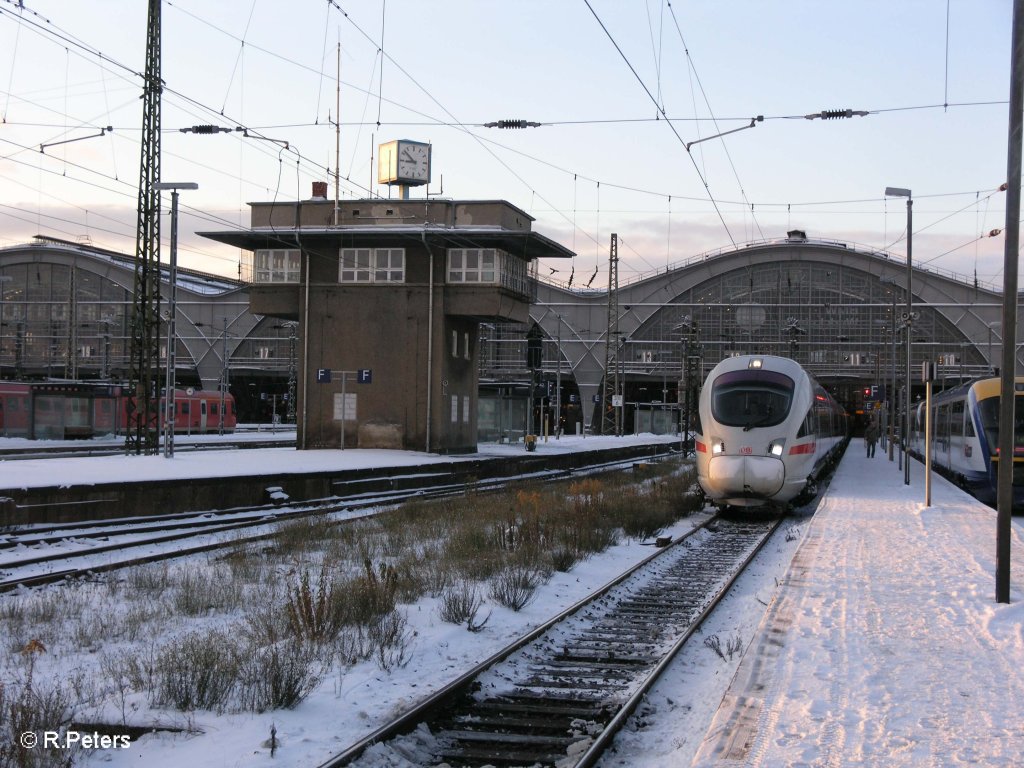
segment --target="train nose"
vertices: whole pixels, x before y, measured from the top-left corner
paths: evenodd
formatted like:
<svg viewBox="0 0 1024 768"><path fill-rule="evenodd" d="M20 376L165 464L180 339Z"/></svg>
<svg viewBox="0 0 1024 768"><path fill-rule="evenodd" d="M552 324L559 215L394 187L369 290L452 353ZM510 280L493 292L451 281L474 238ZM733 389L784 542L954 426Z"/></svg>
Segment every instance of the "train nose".
<svg viewBox="0 0 1024 768"><path fill-rule="evenodd" d="M782 459L770 456L744 456L721 455L710 458L706 480L710 487L706 489L713 495L727 498L731 496L742 497L770 498L782 490L785 478L785 469Z"/></svg>

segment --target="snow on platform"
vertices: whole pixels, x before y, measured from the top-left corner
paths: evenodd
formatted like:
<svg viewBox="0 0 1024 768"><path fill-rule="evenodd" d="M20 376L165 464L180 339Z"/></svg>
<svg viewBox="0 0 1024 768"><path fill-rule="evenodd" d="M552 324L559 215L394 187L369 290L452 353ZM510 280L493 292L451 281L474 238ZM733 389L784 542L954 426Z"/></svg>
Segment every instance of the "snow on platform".
<svg viewBox="0 0 1024 768"><path fill-rule="evenodd" d="M747 651L693 763L702 766L914 766L1019 765L1024 755L1024 547L1019 516L1012 526L1011 603L995 602L996 513L934 474L931 507L924 507L924 467L912 460L908 487L902 471L879 450L874 459L865 458L862 440L854 439L810 525L784 582Z"/></svg>

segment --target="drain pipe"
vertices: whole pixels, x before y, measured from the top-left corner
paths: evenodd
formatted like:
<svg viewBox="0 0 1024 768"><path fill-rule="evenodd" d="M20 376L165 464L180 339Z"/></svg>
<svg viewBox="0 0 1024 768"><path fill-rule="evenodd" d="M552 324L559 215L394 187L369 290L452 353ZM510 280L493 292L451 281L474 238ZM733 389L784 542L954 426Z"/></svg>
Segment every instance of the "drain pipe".
<svg viewBox="0 0 1024 768"><path fill-rule="evenodd" d="M429 453L431 449L432 394L433 357L432 353L433 345L433 314L434 297L433 293L434 285L434 254L426 239L425 229L421 231L421 239L429 255L428 312L427 374L426 387L426 440L425 451Z"/></svg>
<svg viewBox="0 0 1024 768"><path fill-rule="evenodd" d="M305 288L303 330L303 365L304 371L303 375L302 398L302 449L305 450L307 446L308 432L308 390L309 368L308 363L309 341L309 303L311 256L306 252Z"/></svg>

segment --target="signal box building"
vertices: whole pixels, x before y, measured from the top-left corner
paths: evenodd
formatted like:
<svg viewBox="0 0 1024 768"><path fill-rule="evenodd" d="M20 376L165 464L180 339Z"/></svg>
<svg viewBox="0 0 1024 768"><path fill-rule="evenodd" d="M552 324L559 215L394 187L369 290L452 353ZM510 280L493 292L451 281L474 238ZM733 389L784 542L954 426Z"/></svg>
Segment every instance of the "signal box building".
<svg viewBox="0 0 1024 768"><path fill-rule="evenodd" d="M572 252L531 229L532 217L506 201L460 201L421 199L334 201L326 199L326 183L318 182L312 199L297 202L252 203L249 230L201 233L207 237L248 251L251 312L298 323L297 446L301 449L350 447L402 449L449 453L476 451L479 327L482 322L527 322L535 285L530 264L540 258L572 257Z"/></svg>

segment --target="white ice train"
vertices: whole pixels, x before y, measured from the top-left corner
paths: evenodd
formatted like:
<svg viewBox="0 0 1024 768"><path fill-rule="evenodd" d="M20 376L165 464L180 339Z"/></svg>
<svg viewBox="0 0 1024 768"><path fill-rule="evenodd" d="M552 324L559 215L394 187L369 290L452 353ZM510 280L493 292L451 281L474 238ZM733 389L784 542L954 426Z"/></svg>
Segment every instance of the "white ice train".
<svg viewBox="0 0 1024 768"><path fill-rule="evenodd" d="M700 395L698 434L695 439L698 480L709 500L719 507L783 506L813 495L819 475L828 463L839 458L849 436L846 411L795 360L765 355L746 355L723 359L709 374Z"/></svg>

